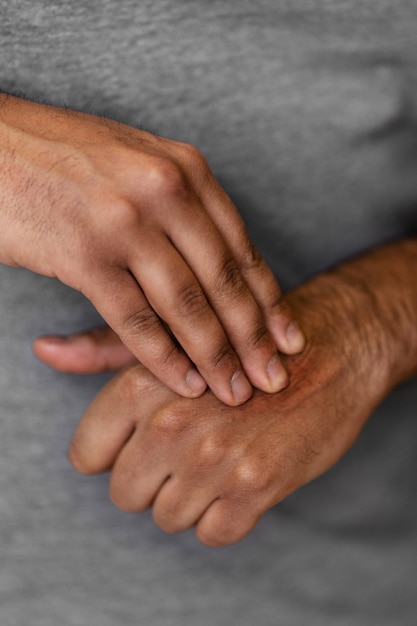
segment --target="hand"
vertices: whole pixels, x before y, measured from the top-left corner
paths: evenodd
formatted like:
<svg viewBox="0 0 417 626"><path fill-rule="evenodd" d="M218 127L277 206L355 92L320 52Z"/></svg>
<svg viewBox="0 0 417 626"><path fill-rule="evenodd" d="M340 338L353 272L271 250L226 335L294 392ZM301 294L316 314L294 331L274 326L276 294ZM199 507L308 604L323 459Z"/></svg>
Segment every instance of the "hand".
<svg viewBox="0 0 417 626"><path fill-rule="evenodd" d="M1 179L0 192L0 261L54 277L85 294L134 355L166 385L181 395L192 397L202 394L208 383L214 394L226 404L235 405L246 401L253 393L251 384L267 392L277 392L287 384L287 376L276 350L289 354L302 350L305 341L273 276L252 245L234 205L212 175L202 155L192 146L166 139L108 120L4 96L0 98Z"/></svg>
<svg viewBox="0 0 417 626"><path fill-rule="evenodd" d="M372 411L391 388L415 370L417 341L413 317L417 310L412 264L417 254L406 244L399 254L385 249L328 274L317 277L290 295L290 301L307 334L307 347L302 355L286 359L291 385L280 394L270 395L258 392L244 405L236 408L224 407L210 392L195 400L181 398L163 386L140 364L123 371L106 386L89 407L73 438L69 457L80 472L90 473L112 470L110 496L120 508L127 511L142 511L151 505L156 523L167 532L177 532L195 526L198 539L211 547L236 542L250 531L264 512L295 490L329 469L352 444ZM82 367L98 365L97 357L103 348L111 353L109 335L105 333L102 347L98 334L93 341L81 335L60 352L59 346L44 354L50 363L71 357L75 369L77 340L84 344ZM399 304L401 311L414 311L410 318L395 315L396 327L391 327L392 315ZM404 333L408 338L409 350L404 350L400 340Z"/></svg>

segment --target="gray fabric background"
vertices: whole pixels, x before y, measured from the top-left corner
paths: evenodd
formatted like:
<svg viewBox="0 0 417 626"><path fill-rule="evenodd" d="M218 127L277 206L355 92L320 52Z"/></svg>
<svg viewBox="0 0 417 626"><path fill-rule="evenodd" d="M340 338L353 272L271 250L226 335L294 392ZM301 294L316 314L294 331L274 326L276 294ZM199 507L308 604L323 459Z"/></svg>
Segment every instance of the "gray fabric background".
<svg viewBox="0 0 417 626"><path fill-rule="evenodd" d="M214 171L236 201L257 244L286 288L334 262L391 238L414 232L417 224L416 46L417 2L353 1L189 1L185 0L57 2L22 0L0 3L0 88L33 98L106 114L197 145L206 155ZM150 515L126 515L116 510L107 499L107 477L77 477L66 460L66 449L78 418L108 377L70 377L55 373L36 361L31 352L31 339L44 332L68 332L97 323L97 314L81 296L56 282L19 270L0 267L0 323L0 626L175 626L272 625L412 626L416 623L417 525L416 420L417 384L413 380L396 390L378 410L355 447L333 470L267 513L253 533L239 545L217 551L199 546L192 533L169 537L154 527Z"/></svg>

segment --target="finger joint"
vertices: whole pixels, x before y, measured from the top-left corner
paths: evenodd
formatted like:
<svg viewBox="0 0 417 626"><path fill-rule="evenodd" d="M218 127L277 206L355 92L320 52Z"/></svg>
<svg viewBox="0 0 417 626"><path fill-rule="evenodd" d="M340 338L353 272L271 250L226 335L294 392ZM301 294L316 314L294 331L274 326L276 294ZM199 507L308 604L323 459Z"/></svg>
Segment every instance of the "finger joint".
<svg viewBox="0 0 417 626"><path fill-rule="evenodd" d="M218 295L223 298L235 297L240 298L247 292L247 287L240 270L236 262L233 258L229 258L224 263L219 274L216 286L216 290Z"/></svg>

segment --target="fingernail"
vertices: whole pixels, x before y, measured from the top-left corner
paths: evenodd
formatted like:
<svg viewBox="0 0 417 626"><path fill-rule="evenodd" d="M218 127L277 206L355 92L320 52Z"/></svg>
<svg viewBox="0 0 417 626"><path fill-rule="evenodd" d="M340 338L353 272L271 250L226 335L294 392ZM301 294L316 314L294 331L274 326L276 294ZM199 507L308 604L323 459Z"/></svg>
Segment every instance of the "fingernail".
<svg viewBox="0 0 417 626"><path fill-rule="evenodd" d="M234 399L237 403L243 403L251 397L253 390L251 385L242 371L236 371L231 380L231 387Z"/></svg>
<svg viewBox="0 0 417 626"><path fill-rule="evenodd" d="M306 341L303 333L297 321L293 320L288 326L286 332L286 336L291 352L296 353L301 352L305 346Z"/></svg>
<svg viewBox="0 0 417 626"><path fill-rule="evenodd" d="M192 367L187 374L186 379L186 383L189 388L197 395L201 395L203 393L207 386L206 382L196 369Z"/></svg>
<svg viewBox="0 0 417 626"><path fill-rule="evenodd" d="M281 390L287 386L288 382L288 375L285 369L280 361L278 356L273 356L270 361L268 365L267 370L268 375L271 386L271 392L276 392Z"/></svg>

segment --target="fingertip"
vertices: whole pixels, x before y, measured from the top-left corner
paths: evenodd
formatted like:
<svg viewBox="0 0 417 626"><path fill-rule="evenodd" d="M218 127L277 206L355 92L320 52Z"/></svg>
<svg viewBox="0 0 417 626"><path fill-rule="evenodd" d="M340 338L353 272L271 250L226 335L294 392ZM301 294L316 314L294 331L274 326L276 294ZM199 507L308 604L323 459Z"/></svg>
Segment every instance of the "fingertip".
<svg viewBox="0 0 417 626"><path fill-rule="evenodd" d="M36 339L33 343L33 352L38 359L47 365L63 373L86 374L92 374L117 369L134 362L134 357L110 329L105 328L74 334L69 336L53 335L44 336Z"/></svg>
<svg viewBox="0 0 417 626"><path fill-rule="evenodd" d="M268 377L269 381L269 388L264 390L270 393L276 393L282 390L288 386L289 379L288 374L281 362L278 355L274 355L271 359L268 365L267 370Z"/></svg>
<svg viewBox="0 0 417 626"><path fill-rule="evenodd" d="M304 334L296 320L293 319L285 324L282 321L270 331L273 336L277 347L280 352L287 355L294 355L302 352L306 344L306 340Z"/></svg>
<svg viewBox="0 0 417 626"><path fill-rule="evenodd" d="M92 358L89 340L83 342L73 336L48 335L37 338L33 343L32 347L35 355L41 362L63 373L89 373L94 369L91 362Z"/></svg>
<svg viewBox="0 0 417 626"><path fill-rule="evenodd" d="M288 354L297 354L301 352L304 348L306 344L306 340L304 334L296 320L292 320L289 324L286 330L287 351L285 352Z"/></svg>
<svg viewBox="0 0 417 626"><path fill-rule="evenodd" d="M47 336L42 336L35 339L32 344L32 348L33 352L38 359L47 364L51 364L55 362L57 356L61 351L63 346L67 344L68 338L64 336L52 335Z"/></svg>
<svg viewBox="0 0 417 626"><path fill-rule="evenodd" d="M111 467L111 463L103 463L102 458L100 461L96 460L92 449L90 448L88 455L82 454L81 453L75 439L74 438L71 442L67 452L67 456L68 460L76 472L83 475L94 475L109 471Z"/></svg>
<svg viewBox="0 0 417 626"><path fill-rule="evenodd" d="M253 394L253 388L243 371L239 370L240 371L235 372L231 379L232 401L232 406L237 406L242 404L246 402Z"/></svg>
<svg viewBox="0 0 417 626"><path fill-rule="evenodd" d="M86 468L77 451L74 441L71 441L70 445L67 452L67 457L72 466L78 473L86 475L90 473L87 468Z"/></svg>
<svg viewBox="0 0 417 626"><path fill-rule="evenodd" d="M207 388L207 383L197 370L196 368L191 368L188 372L185 379L186 384L191 393L191 397L195 398L200 396L204 393Z"/></svg>

